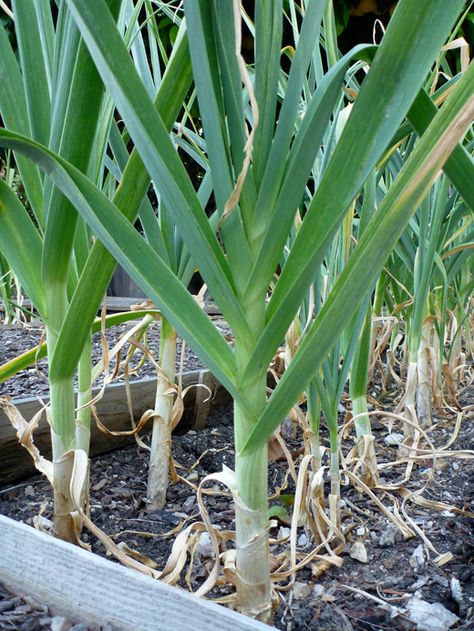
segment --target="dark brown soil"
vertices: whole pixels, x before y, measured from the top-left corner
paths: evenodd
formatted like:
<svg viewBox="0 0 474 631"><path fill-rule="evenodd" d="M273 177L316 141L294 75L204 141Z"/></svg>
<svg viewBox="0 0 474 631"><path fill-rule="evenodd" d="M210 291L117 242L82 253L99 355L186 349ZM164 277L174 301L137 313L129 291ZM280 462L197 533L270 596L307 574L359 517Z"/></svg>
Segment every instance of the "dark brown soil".
<svg viewBox="0 0 474 631"><path fill-rule="evenodd" d="M435 555L426 548L420 538L406 540L368 500L348 485L342 492L344 524L354 526L343 554L344 567L332 569L316 580L308 568L297 575L298 590L304 595L290 603L282 603L273 621L277 628L297 631L311 629L411 629L417 628L401 616L391 619L389 612L365 595L352 593L346 587L357 588L400 607L414 594L428 603L439 603L461 618L457 629L474 629L474 578L472 520L450 511L438 512L410 505L407 510L410 516L441 553L451 551L455 558L441 569L432 562ZM94 459L91 471L91 515L94 522L117 542L123 542L157 562L159 568L163 567L174 538L158 537L187 520L200 520L195 494L186 483L170 485L167 508L147 514L145 506L147 460L145 453L135 446ZM198 433L194 431L174 438L173 451L179 474L194 483L208 473L220 471L223 464L233 467L231 407L211 413L208 428ZM42 511L41 523L47 527L52 514L51 488L38 476L23 483L0 491L0 512L29 524ZM471 461L450 460L440 466L424 496L468 509L474 504L474 468ZM212 523L223 528L233 528L233 508L225 494L205 497ZM353 541L362 541L368 553L368 564L361 563L348 556ZM210 559L203 556L193 575L194 589L203 581L209 568ZM467 421L458 440L458 448L469 448L473 443L473 428ZM284 463L273 463L270 472L271 488L281 482ZM102 543L93 540L86 531L82 537L98 554L104 554ZM423 467L418 467L410 486L414 488L422 484ZM310 549L305 540L304 530L299 531L299 549ZM422 546L421 562L415 563L413 553ZM280 525L270 531L273 537L278 533Z"/></svg>
<svg viewBox="0 0 474 631"><path fill-rule="evenodd" d="M112 631L112 627L107 624L99 627L95 626L88 626L82 623L74 623L60 616L56 616L44 605L37 602L25 595L16 595L12 593L0 583L0 631L7 631Z"/></svg>
<svg viewBox="0 0 474 631"><path fill-rule="evenodd" d="M39 323L33 323L26 326L8 326L0 325L0 364L7 362L44 341L44 327ZM20 372L13 378L0 383L0 396L10 396L17 398L48 395L49 391L47 376L47 357L38 361L36 365ZM154 322L148 329L146 339L146 345L155 357L159 355L160 322ZM124 333L130 329L132 325L127 323L122 325L112 327L106 331L106 338L110 349ZM192 370L204 367L201 361L186 344L184 363L186 370ZM131 372L130 379L134 380L148 376L156 376L156 371L149 358L140 367L139 373ZM94 366L102 357L101 337L100 332L93 335L92 357ZM178 339L177 350L176 369L180 367L182 344ZM133 359L131 363L131 369L139 363L138 352L137 359ZM215 323L224 331L228 330L225 324ZM100 385L99 379L94 385Z"/></svg>
<svg viewBox="0 0 474 631"><path fill-rule="evenodd" d="M452 552L453 560L439 568L434 561L436 554L426 546L421 537L405 539L367 496L347 484L342 490L342 516L348 542L342 554L343 567L330 569L317 578L309 567L298 572L293 598L283 591L273 622L276 628L288 631L394 630L439 629L439 619L450 612L459 618L450 628L466 631L474 628L474 557L473 520L452 510L433 510L407 502L406 513L440 554ZM119 543L123 542L156 562L159 570L165 563L174 538L162 536L178 526L200 520L195 492L189 483L196 485L206 474L220 471L223 465L233 468L232 408L212 409L207 429L174 436L173 453L178 474L189 481L170 484L166 509L152 513L146 511L145 499L148 453L134 446L95 458L91 466L91 516L95 524ZM430 458L418 462L406 487L413 491L425 487L424 496L466 511L474 511L474 460L450 458L437 460L433 481L427 483L427 475L434 464ZM47 530L52 516L52 492L47 482L37 476L25 482L0 490L0 513L31 524L35 521ZM35 613L33 606L21 600L0 590L0 629L52 629L52 617L42 607ZM212 523L222 529L234 529L234 510L230 498L224 493L204 497ZM194 590L205 580L213 559L204 550L196 555L191 581ZM379 463L396 460L396 448L385 445L386 428L374 422ZM474 433L472 414L464 420L459 436L451 449L473 450ZM417 625L408 613L409 605L420 601L441 606ZM453 431L454 418L443 418L430 437L435 445L444 445ZM282 461L270 465L269 479L271 493L282 481L287 465ZM350 557L354 542L363 543L369 562L363 563ZM404 467L384 470L384 481L391 484L403 476ZM303 552L313 549L302 526L298 531L298 551ZM99 554L105 555L103 545L85 531L82 538ZM287 524L274 522L270 534L275 538L284 534ZM295 452L302 445L298 434L289 444ZM387 507L393 504L392 498L379 492L378 496ZM473 405L473 392L467 392L463 404ZM286 495L295 492L291 481ZM76 631L86 631L86 626L72 627ZM70 624L65 621L61 631L69 629ZM394 493L394 497L401 503L402 497ZM350 447L350 438L344 448Z"/></svg>

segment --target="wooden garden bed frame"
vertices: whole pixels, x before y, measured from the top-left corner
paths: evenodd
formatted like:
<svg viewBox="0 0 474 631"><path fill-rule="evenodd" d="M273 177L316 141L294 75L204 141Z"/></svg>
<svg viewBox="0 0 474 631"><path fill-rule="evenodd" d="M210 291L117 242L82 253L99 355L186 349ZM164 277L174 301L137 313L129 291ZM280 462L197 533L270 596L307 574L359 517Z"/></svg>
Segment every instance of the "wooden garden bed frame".
<svg viewBox="0 0 474 631"><path fill-rule="evenodd" d="M274 628L211 602L165 584L78 547L62 541L22 523L0 515L0 581L17 594L23 594L49 606L53 613L64 616L74 622L103 625L108 623L117 631L264 631ZM230 401L230 396L208 370L196 370L182 374L183 388L195 384L205 384L211 391L201 387L191 389L185 399L185 410L181 423L198 430L206 425L207 416L211 405ZM0 479L3 485L14 483L35 472L29 453L18 444L17 436L5 414L0 411ZM111 430L130 430L130 420L124 383L109 385L97 406L97 413L102 423ZM155 403L156 378L146 378L130 384L135 421ZM131 436L116 437L103 434L94 424L91 441L91 456L120 448L134 440ZM50 399L44 397L12 400L23 417L29 421ZM34 434L34 440L43 455L50 457L50 429L44 417Z"/></svg>
<svg viewBox="0 0 474 631"><path fill-rule="evenodd" d="M132 631L268 631L273 628L193 595L155 580L75 546L56 539L33 528L0 515L0 581L15 592L27 595L50 607L53 612L75 621L90 624L110 624L115 630Z"/></svg>
<svg viewBox="0 0 474 631"><path fill-rule="evenodd" d="M50 607L53 613L88 624L110 624L114 629L126 631L264 631L273 628L225 608L150 578L78 547L64 542L24 524L0 515L0 581L16 593L27 595ZM182 374L183 388L193 384L205 384L211 391L201 387L191 389L186 397L184 417L181 422L198 429L205 426L210 406L228 401L230 397L208 370L197 370ZM0 479L3 484L13 483L35 472L30 454L18 444L16 434L4 413L0 411ZM125 385L121 383L108 386L96 409L102 423L111 430L130 430L130 418L127 405ZM130 384L134 416L137 421L143 412L153 407L156 389L156 378L147 378ZM101 432L94 426L91 443L91 454L95 455L119 448L134 441L133 437L112 437ZM40 402L37 397L13 401L23 417L29 421L48 400L45 396ZM50 456L50 429L44 417L34 435L35 443L44 455Z"/></svg>
<svg viewBox="0 0 474 631"><path fill-rule="evenodd" d="M190 388L184 400L185 408L181 424L185 424L190 428L200 429L205 426L208 413L211 405L230 400L230 395L215 379L209 371L204 369L183 373L182 378L183 389L191 385L201 384L208 387ZM33 474L35 470L31 456L19 443L15 431L6 415L0 410L0 480L2 485L13 484ZM97 403L97 413L100 420L108 429L116 431L131 430L131 425L124 382L107 386L103 398ZM145 411L154 407L156 388L156 378L147 378L130 383L134 420L138 421ZM96 455L117 449L134 442L133 436L110 436L100 431L93 422L91 434L91 456ZM49 397L17 399L12 401L27 422L49 401ZM34 434L34 441L41 454L51 458L50 429L44 414L42 419ZM94 394L101 389L95 388Z"/></svg>
<svg viewBox="0 0 474 631"><path fill-rule="evenodd" d="M146 299L142 297L116 296L107 296L106 301L106 308L107 312L120 312L129 310L131 306L142 302ZM218 306L214 302L210 301L206 302L205 309L206 313L211 316L217 316L222 314ZM35 310L30 299L25 298L22 303L22 308L31 310ZM4 312L5 308L4 304L0 299L0 312ZM100 315L100 309L98 313Z"/></svg>

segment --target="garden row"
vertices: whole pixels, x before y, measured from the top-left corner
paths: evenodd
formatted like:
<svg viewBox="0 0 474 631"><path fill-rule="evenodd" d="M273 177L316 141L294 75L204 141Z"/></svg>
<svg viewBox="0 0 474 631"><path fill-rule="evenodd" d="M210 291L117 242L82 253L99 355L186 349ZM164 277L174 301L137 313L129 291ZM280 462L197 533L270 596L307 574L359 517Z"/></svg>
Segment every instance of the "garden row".
<svg viewBox="0 0 474 631"><path fill-rule="evenodd" d="M261 0L249 16L237 0L186 0L184 4L143 0L63 0L57 3L12 1L18 55L0 24L0 135L5 177L0 180L0 264L12 272L18 298L26 294L44 326L46 342L0 366L0 379L7 379L47 354L52 461L35 460L54 488L54 533L66 542L79 543L84 525L96 532L88 514L90 437L100 396L91 389L101 373L106 385L115 378L114 360L127 381L130 361L141 354L153 363L158 377L152 405L138 423L152 422L146 504L150 513L165 508L169 481L175 474L171 456L172 432L182 418L184 391L176 373L177 336L182 337L233 399L235 467L207 477L198 485L198 501L202 503L202 483L225 484L235 509L235 532L215 530L201 506L203 523L213 547L215 565L197 593L205 596L218 584L240 612L269 622L277 594L292 588L298 570L318 560L322 567L340 565L348 531L341 508L341 482L363 492L405 538L421 534L403 508L415 492L403 490L420 461L452 455L448 445L434 445L437 418L455 410L463 421L462 396L472 379L472 330L474 167L473 159L474 67L457 32L468 11L463 0L400 0L380 44L360 45L340 55L332 1ZM288 497L290 533L286 550L270 548L269 517L286 518L269 508L268 455L284 459L294 486ZM150 299L137 309L96 317L118 262ZM391 463L378 462L373 423L384 421L406 472L400 481L387 481L384 473ZM91 358L91 333L131 320L130 330L94 365ZM1 405L16 427L23 445L29 444L36 420L28 425L8 400ZM206 288L229 328L218 327L203 307ZM160 349L157 357L147 349L147 329L160 320ZM175 39L163 41L159 16L165 16L179 26ZM119 554L125 563L157 578L164 576L131 555ZM400 491L403 510L388 509L381 499ZM196 271L206 284L196 297L187 289ZM283 23L291 25L294 46L282 48ZM2 297L15 317L14 292L9 284ZM298 550L298 529L303 529L312 549ZM390 411L380 397L395 390L399 395ZM251 58L242 55L242 39L254 41ZM301 445L287 444L293 426ZM449 559L441 553L434 560L441 565Z"/></svg>

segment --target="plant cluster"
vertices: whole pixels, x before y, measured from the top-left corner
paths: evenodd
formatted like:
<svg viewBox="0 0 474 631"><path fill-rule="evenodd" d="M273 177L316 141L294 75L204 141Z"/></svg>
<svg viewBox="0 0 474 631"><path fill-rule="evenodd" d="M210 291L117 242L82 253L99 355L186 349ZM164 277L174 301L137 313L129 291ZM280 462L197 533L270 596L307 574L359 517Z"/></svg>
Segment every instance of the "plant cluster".
<svg viewBox="0 0 474 631"><path fill-rule="evenodd" d="M149 508L161 508L166 500L172 426L176 425L175 376L176 334L182 336L225 387L234 399L235 472L225 471L219 479L231 487L236 515L234 582L239 610L264 620L271 616L272 588L268 527L268 448L288 414L305 429L305 446L293 519L295 529L303 506L317 554L323 547L333 563L345 532L340 513L340 471L360 488L377 490L379 475L367 396L368 383L377 371L386 386L406 368L405 394L397 412L403 420L403 454L409 464L415 461L420 438L430 429L432 404L441 408L447 395L452 405L463 379L464 353L472 353L472 266L474 176L472 123L474 115L474 69L455 33L468 10L462 0L399 0L380 45L360 45L340 55L332 0L259 0L250 16L237 0L187 0L183 3L152 0L59 0L54 15L49 2L12 1L18 56L4 27L0 24L0 146L12 151L24 193L21 200L6 177L0 180L0 267L6 260L45 325L51 399L49 411L54 461L48 473L54 488L56 534L74 543L80 535L77 514L85 520L92 397L91 332L120 320L142 318L133 331L140 336L155 318L161 319L161 341L148 488ZM157 307L95 320L117 261ZM232 344L227 341L186 287L197 270L232 331ZM340 403L344 396L352 401L355 448L341 463ZM0 367L1 379L24 367L37 352ZM460 49L460 72L453 75L445 53ZM281 48L284 19L290 24L294 45ZM242 55L242 36L251 33L252 62ZM322 418L329 428L330 448L326 450L319 439ZM270 394L266 388L269 368L278 382ZM197 163L200 177L192 179L185 165ZM325 468L330 467L330 493L325 497ZM396 522L407 537L413 531ZM79 383L75 401L74 375Z"/></svg>

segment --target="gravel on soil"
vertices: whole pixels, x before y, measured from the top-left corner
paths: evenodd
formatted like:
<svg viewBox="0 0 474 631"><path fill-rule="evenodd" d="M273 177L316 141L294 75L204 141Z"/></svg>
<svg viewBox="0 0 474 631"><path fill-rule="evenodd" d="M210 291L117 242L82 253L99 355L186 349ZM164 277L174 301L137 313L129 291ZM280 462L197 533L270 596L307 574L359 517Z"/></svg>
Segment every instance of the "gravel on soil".
<svg viewBox="0 0 474 631"><path fill-rule="evenodd" d="M433 561L436 555L424 546L420 537L404 540L399 531L363 496L347 485L342 492L344 525L352 527L342 556L344 563L341 568L332 568L319 577L313 575L310 567L300 571L296 579L295 596L291 602L285 595L273 622L277 628L291 631L357 629L416 629L402 616L391 619L389 605L402 606L414 597L428 603L437 603L461 619L457 629L472 629L474 624L474 541L472 537L472 519L447 510L440 512L411 505L407 506L407 513L440 553L453 552L453 561L439 568ZM189 484L196 484L207 474L220 471L223 465L233 468L234 454L232 443L232 407L212 410L207 428L173 437L173 454L178 474L185 480L169 486L167 507L149 514L145 504L147 465L147 454L134 446L93 459L91 469L91 515L93 522L118 543L122 542L156 562L158 569L163 567L171 550L173 537L162 536L180 526L201 520L195 492ZM0 512L16 519L48 529L52 516L52 493L47 481L37 476L21 484L0 490ZM471 461L451 460L439 468L425 495L431 499L447 502L459 509L472 509L474 502L474 468ZM234 529L234 511L228 493L205 496L205 503L213 524L223 530ZM194 590L206 577L213 559L204 554L195 561L191 582ZM282 483L286 466L284 462L273 462L270 468L270 492ZM466 424L458 439L460 448L473 443L473 429ZM106 555L102 545L85 530L82 538L96 553ZM364 546L369 562L364 564L351 556L355 542ZM299 551L311 550L303 528L298 535ZM276 539L289 525L275 522L269 534ZM409 486L414 490L423 482L423 469L421 465ZM387 608L369 597L387 601ZM295 492L291 485L285 493Z"/></svg>
<svg viewBox="0 0 474 631"><path fill-rule="evenodd" d="M348 484L342 486L342 522L347 534L342 567L332 567L320 575L309 565L297 573L293 592L281 592L280 604L272 623L283 631L321 631L447 629L466 631L474 628L474 555L473 520L464 513L474 511L474 460L453 457L433 459L428 457L415 463L412 476L406 486L412 493L424 487L424 497L453 507L439 511L407 502L402 507L421 536L405 539L371 500ZM154 561L160 570L165 565L174 539L166 534L201 519L194 489L204 476L234 465L232 406L212 408L206 429L173 436L173 457L180 480L170 485L165 509L148 513L145 504L148 453L135 445L92 459L90 481L91 487L90 514L95 524L118 543L122 543ZM36 476L24 482L0 489L0 513L46 530L50 529L52 516L52 489L42 477ZM53 626L54 615L41 606L37 610L27 601L0 589L0 629L51 629L87 631L80 621L63 621L64 629ZM204 498L212 522L219 530L234 530L234 504L224 488L211 484L217 492ZM213 561L201 536L189 580L193 591L205 580ZM379 462L396 461L397 447L385 442L386 427L374 420L374 431ZM452 449L474 450L474 430L472 416L466 416ZM435 445L445 445L454 430L455 418L440 418L430 436ZM268 492L273 493L283 482L287 466L283 460L270 463ZM288 533L289 524L282 518L271 522L270 537L276 539ZM311 542L304 527L299 527L297 548L299 553L311 552ZM103 545L84 529L82 538L97 554L106 555ZM396 466L383 472L386 484L403 478L404 466ZM302 436L298 433L287 442L293 454L301 453ZM398 500L398 511L402 502L400 495L379 493L378 497L388 506L394 506L394 499ZM436 555L448 552L454 556L450 562L440 567L435 563ZM467 391L463 405L473 406L474 393ZM288 499L296 491L291 478L285 493ZM416 616L423 614L429 622L416 622ZM328 435L323 429L322 444L328 445ZM181 585L186 588L185 569L182 573ZM344 451L351 446L350 439L344 445ZM11 616L16 620L17 627L10 624ZM295 466L300 458L295 454ZM325 491L329 493L329 479ZM281 552L281 547L271 550Z"/></svg>
<svg viewBox="0 0 474 631"><path fill-rule="evenodd" d="M48 359L43 357L37 364L19 372L14 379L9 379L0 383L0 396L10 396L14 398L25 398L33 396L46 396L50 393L47 378ZM0 365L5 363L25 352L44 342L44 327L39 323L33 323L25 326L12 327L0 325ZM151 360L147 358L141 363L142 354L138 351L131 363L131 370L140 363L139 370L130 374L131 381L148 376L156 376L156 370ZM160 322L153 322L147 330L146 344L153 357L158 358L159 354L160 328ZM124 334L131 329L136 322L109 327L106 331L106 338L110 350ZM185 345L184 367L188 371L204 368L203 364L189 346ZM92 353L93 366L97 364L102 358L102 352L101 333L93 334ZM179 370L181 361L182 341L178 339L177 346L176 369ZM221 321L215 321L216 325L223 334L227 334L229 330L226 324ZM94 385L98 386L102 383L99 378Z"/></svg>

